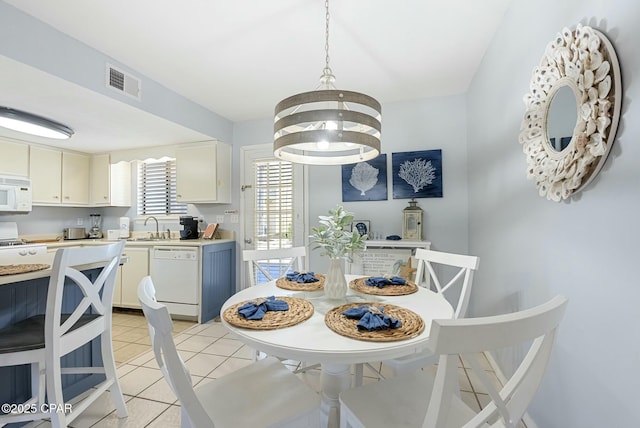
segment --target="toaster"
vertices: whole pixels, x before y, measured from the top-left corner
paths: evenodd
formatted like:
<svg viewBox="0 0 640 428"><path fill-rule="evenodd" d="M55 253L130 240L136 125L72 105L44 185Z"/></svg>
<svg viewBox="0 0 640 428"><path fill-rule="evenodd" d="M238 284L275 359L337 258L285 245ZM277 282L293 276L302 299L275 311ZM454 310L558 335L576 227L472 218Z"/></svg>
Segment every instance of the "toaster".
<svg viewBox="0 0 640 428"><path fill-rule="evenodd" d="M64 228L63 231L63 237L65 240L84 239L87 237L87 236L85 228Z"/></svg>

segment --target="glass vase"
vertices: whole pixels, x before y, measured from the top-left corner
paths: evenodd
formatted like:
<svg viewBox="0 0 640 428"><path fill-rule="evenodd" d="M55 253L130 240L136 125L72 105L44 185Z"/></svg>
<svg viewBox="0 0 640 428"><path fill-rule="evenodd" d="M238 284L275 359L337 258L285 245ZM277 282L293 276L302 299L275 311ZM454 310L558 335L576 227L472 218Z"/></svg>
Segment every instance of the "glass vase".
<svg viewBox="0 0 640 428"><path fill-rule="evenodd" d="M330 258L329 267L324 284L324 293L327 298L332 299L341 299L345 297L347 292L347 283L344 275L342 259L340 258Z"/></svg>

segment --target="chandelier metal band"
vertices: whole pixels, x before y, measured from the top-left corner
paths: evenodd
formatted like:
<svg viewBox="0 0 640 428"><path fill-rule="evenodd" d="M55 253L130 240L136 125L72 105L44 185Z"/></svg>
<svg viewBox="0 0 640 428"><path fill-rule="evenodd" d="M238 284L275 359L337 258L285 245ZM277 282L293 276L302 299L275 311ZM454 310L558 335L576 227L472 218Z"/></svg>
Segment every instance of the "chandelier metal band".
<svg viewBox="0 0 640 428"><path fill-rule="evenodd" d="M276 115L285 110L299 105L314 102L325 102L329 101L344 102L352 102L364 105L374 110L379 114L381 113L381 104L373 97L357 92L344 90L330 89L305 92L294 95L284 99L276 105L275 110Z"/></svg>
<svg viewBox="0 0 640 428"><path fill-rule="evenodd" d="M380 154L381 115L381 104L370 96L353 91L331 90L319 90L298 94L287 98L278 103L275 109L274 132L274 153L276 157L293 162L320 165L355 163L373 159Z"/></svg>

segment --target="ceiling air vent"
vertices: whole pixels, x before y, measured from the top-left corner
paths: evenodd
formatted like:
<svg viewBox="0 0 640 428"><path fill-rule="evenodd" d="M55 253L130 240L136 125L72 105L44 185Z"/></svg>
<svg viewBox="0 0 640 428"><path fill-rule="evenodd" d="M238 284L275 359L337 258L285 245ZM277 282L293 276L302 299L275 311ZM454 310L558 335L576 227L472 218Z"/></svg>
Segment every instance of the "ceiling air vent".
<svg viewBox="0 0 640 428"><path fill-rule="evenodd" d="M106 74L107 86L138 100L141 100L141 83L139 79L107 63L107 72Z"/></svg>

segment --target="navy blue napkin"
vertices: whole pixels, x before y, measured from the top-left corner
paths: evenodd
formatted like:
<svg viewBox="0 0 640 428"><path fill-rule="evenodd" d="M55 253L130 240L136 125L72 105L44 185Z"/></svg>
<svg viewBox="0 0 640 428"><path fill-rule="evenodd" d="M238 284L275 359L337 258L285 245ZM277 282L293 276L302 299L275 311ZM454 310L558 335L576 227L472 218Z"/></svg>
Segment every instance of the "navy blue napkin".
<svg viewBox="0 0 640 428"><path fill-rule="evenodd" d="M272 296L265 298L259 298L248 302L238 308L238 313L248 320L261 320L267 311L285 311L289 309L289 306L287 302L282 300L276 300L274 296Z"/></svg>
<svg viewBox="0 0 640 428"><path fill-rule="evenodd" d="M365 284L369 286L374 286L380 288L382 288L387 285L405 285L406 281L405 279L397 276L390 277L392 278L386 277L371 277L366 280Z"/></svg>
<svg viewBox="0 0 640 428"><path fill-rule="evenodd" d="M314 272L299 272L295 271L286 274L286 279L290 281L301 283L308 283L320 281L314 276Z"/></svg>
<svg viewBox="0 0 640 428"><path fill-rule="evenodd" d="M383 313L384 307L382 306L379 307L363 305L358 307L354 307L347 310L343 311L343 315L351 319L359 319L357 326L358 330L365 330L372 331L376 330L395 329L401 327L401 321Z"/></svg>

